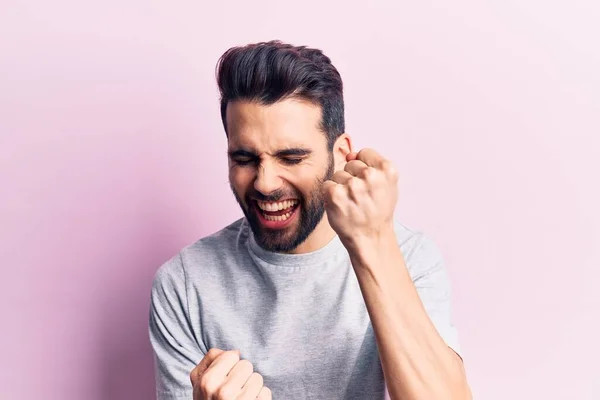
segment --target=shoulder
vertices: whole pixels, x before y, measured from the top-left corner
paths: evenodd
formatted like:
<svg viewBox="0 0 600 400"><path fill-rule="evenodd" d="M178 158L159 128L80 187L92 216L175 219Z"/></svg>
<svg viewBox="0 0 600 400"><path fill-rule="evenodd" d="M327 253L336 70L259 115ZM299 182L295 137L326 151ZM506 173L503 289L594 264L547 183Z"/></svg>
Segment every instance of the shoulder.
<svg viewBox="0 0 600 400"><path fill-rule="evenodd" d="M204 237L186 246L159 267L155 274L153 282L153 287L163 287L167 285L171 287L183 286L191 274L194 275L200 271L208 272L212 268L219 264L220 259L227 258L234 254L238 248L244 244L247 237L247 226L243 218L237 220L220 230Z"/></svg>
<svg viewBox="0 0 600 400"><path fill-rule="evenodd" d="M435 270L444 269L443 257L441 251L433 240L423 232L412 229L395 220L395 232L398 244L401 250L410 273L414 279L427 274Z"/></svg>

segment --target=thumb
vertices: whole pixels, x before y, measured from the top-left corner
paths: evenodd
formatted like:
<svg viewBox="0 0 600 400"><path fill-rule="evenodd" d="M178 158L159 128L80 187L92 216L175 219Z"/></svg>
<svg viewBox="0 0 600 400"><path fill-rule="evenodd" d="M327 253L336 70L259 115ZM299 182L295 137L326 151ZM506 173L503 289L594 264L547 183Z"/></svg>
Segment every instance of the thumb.
<svg viewBox="0 0 600 400"><path fill-rule="evenodd" d="M191 378L192 382L197 378L201 376L209 367L216 358L225 351L217 348L211 348L202 359L198 365L194 369L191 374Z"/></svg>

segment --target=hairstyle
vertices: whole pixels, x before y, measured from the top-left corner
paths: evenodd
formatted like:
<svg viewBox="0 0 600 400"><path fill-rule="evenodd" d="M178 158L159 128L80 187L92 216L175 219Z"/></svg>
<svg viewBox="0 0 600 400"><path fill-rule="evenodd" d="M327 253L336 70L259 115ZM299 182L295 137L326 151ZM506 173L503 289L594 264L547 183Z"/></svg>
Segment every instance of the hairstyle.
<svg viewBox="0 0 600 400"><path fill-rule="evenodd" d="M302 46L295 46L276 40L242 46L232 47L223 54L217 63L216 72L217 82L221 96L220 107L223 125L227 135L226 114L227 103L237 100L253 101L263 105L270 105L287 98L298 98L320 106L322 115L319 128L325 133L329 150L333 148L335 141L345 130L343 92L343 83L340 75L327 56L321 50Z"/></svg>

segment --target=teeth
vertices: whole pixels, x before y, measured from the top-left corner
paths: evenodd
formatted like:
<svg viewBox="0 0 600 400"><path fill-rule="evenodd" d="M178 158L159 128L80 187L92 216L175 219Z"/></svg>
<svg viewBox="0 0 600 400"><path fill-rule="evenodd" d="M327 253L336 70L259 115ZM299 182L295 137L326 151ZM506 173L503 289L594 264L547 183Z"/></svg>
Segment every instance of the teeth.
<svg viewBox="0 0 600 400"><path fill-rule="evenodd" d="M292 212L289 212L281 216L271 216L263 214L263 215L266 220L273 221L284 221L286 220L291 216Z"/></svg>
<svg viewBox="0 0 600 400"><path fill-rule="evenodd" d="M259 208L260 208L265 211L273 212L289 208L297 204L297 200L285 200L287 201L279 202L258 202Z"/></svg>

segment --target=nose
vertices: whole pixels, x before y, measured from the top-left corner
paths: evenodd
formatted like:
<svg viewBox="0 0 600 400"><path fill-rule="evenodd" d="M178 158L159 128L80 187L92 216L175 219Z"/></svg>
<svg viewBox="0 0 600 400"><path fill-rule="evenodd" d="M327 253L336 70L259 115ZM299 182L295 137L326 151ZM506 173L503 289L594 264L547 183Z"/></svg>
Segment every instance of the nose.
<svg viewBox="0 0 600 400"><path fill-rule="evenodd" d="M254 182L254 186L256 190L264 195L268 195L273 192L281 188L283 182L279 175L276 167L263 162L258 168L258 172L256 178Z"/></svg>

